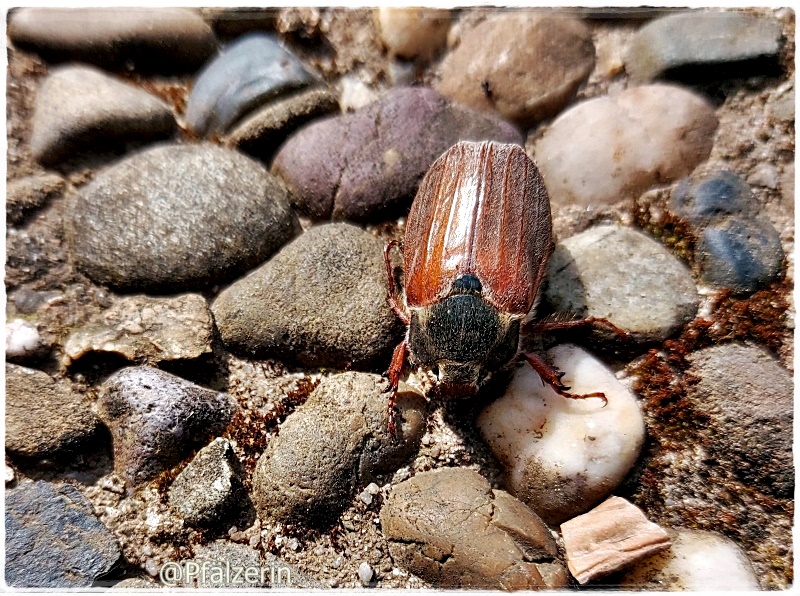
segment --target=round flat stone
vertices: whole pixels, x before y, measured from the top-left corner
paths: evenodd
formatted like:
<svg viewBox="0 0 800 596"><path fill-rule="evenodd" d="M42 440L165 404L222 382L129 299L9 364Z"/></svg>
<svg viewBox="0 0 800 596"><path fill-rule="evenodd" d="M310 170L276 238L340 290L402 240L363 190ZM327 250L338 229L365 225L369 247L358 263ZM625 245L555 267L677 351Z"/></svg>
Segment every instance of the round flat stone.
<svg viewBox="0 0 800 596"><path fill-rule="evenodd" d="M494 111L525 129L542 120L554 116L573 98L594 67L595 53L590 30L578 20L564 16L540 14L524 11L518 11L487 19L463 35L457 48L448 54L440 66L437 90L453 100L482 111Z"/></svg>
<svg viewBox="0 0 800 596"><path fill-rule="evenodd" d="M656 185L662 185L686 176L710 154L718 122L712 107L704 97L680 87L659 84L631 88L618 94L591 99L578 104L561 114L536 144L533 156L544 178L551 200L556 204L597 205L638 198L642 192Z"/></svg>
<svg viewBox="0 0 800 596"><path fill-rule="evenodd" d="M73 198L65 226L69 245L77 266L95 281L126 289L156 291L189 290L227 281L262 262L296 234L299 227L281 186L260 164L235 151L208 144L192 145L167 144L131 156L101 172Z"/></svg>
<svg viewBox="0 0 800 596"><path fill-rule="evenodd" d="M598 226L558 243L549 264L547 283L544 298L556 311L565 311L579 316L605 318L630 333L634 339L642 341L662 341L677 331L695 316L699 302L697 290L688 268L663 246L653 239L633 229L614 225Z"/></svg>
<svg viewBox="0 0 800 596"><path fill-rule="evenodd" d="M12 41L21 47L34 50L49 60L57 62L74 60L116 69L133 69L168 73L193 71L204 63L216 48L216 40L211 29L195 11L181 8L139 8L134 9L106 8L24 8L14 12L9 21L8 34Z"/></svg>
<svg viewBox="0 0 800 596"><path fill-rule="evenodd" d="M78 152L97 149L96 145L117 142L155 140L170 137L178 127L171 109L166 103L144 91L89 66L64 66L53 69L42 84L37 94L30 142L32 155L43 165L51 165Z"/></svg>

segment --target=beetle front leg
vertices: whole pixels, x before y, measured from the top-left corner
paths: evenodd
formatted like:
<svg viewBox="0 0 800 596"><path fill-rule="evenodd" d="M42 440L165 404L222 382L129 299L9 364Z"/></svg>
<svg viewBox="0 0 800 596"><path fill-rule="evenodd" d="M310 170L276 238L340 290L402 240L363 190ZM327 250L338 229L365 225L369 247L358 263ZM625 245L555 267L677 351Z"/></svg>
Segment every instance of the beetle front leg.
<svg viewBox="0 0 800 596"><path fill-rule="evenodd" d="M527 361L542 380L543 384L546 383L558 394L566 398L573 399L577 399L598 398L603 400L604 407L608 401L604 393L599 392L584 394L572 394L567 391L571 388L560 383L564 374L553 367L536 354L527 353L523 354Z"/></svg>
<svg viewBox="0 0 800 596"><path fill-rule="evenodd" d="M388 428L390 435L394 436L396 431L395 418L395 403L400 379L406 358L407 354L407 340L405 339L395 348L389 369L383 374L388 378L389 386L383 391L389 393L388 406Z"/></svg>

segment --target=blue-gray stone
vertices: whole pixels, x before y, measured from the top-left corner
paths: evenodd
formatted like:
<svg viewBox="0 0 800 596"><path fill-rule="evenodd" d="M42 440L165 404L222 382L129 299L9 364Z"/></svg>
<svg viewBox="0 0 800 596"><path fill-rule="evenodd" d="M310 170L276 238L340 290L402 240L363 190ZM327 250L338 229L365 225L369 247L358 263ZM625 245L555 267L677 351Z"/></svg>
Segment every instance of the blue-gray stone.
<svg viewBox="0 0 800 596"><path fill-rule="evenodd" d="M784 257L778 233L770 223L760 218L746 219L735 217L730 217L720 222L709 226L702 231L696 250L696 256L704 280L718 286L728 287L738 292L752 292L760 286L774 280L779 274Z"/></svg>
<svg viewBox="0 0 800 596"><path fill-rule="evenodd" d="M675 213L695 226L705 225L716 219L729 215L747 216L757 208L757 202L748 184L734 173L722 170L694 183L686 179L680 182L670 197L670 209Z"/></svg>
<svg viewBox="0 0 800 596"><path fill-rule="evenodd" d="M240 118L269 100L295 90L307 87L317 82L317 78L309 72L297 58L279 45L273 36L263 34L250 34L239 39L224 49L200 74L188 99L186 113L187 124L200 135L223 134Z"/></svg>
<svg viewBox="0 0 800 596"><path fill-rule="evenodd" d="M91 586L97 577L108 572L120 556L119 544L109 530L94 516L91 504L74 486L37 481L22 484L6 492L5 524L6 528L6 582L16 588L82 588Z"/></svg>

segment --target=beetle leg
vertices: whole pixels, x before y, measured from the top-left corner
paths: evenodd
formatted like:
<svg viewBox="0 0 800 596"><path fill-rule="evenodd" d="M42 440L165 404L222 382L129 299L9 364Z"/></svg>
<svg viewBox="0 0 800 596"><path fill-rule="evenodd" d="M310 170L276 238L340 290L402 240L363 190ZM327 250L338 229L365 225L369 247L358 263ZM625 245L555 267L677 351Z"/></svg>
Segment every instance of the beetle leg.
<svg viewBox="0 0 800 596"><path fill-rule="evenodd" d="M387 302L397 316L407 325L410 321L408 316L405 311L401 308L394 277L394 268L391 259L391 248L402 244L394 240L388 243L384 248L384 257L387 273L389 292L387 298Z"/></svg>
<svg viewBox="0 0 800 596"><path fill-rule="evenodd" d="M568 329L581 326L590 325L599 325L605 327L619 336L623 339L630 339L629 333L615 325L605 318L597 317L587 317L582 319L568 320L564 320L560 321L556 320L548 321L547 320L526 325L525 330L536 333L546 332L555 330Z"/></svg>
<svg viewBox="0 0 800 596"><path fill-rule="evenodd" d="M534 370L540 377L544 383L546 382L556 393L564 397L572 399L577 399L598 398L603 400L604 407L608 401L604 393L599 392L584 394L573 394L568 392L570 387L562 384L561 379L564 374L553 367L536 354L526 353L524 356Z"/></svg>
<svg viewBox="0 0 800 596"><path fill-rule="evenodd" d="M395 349L393 355L389 369L385 373L389 380L389 384L385 392L389 393L388 406L388 428L390 435L394 436L396 428L395 423L395 403L400 379L407 354L407 342L405 338Z"/></svg>

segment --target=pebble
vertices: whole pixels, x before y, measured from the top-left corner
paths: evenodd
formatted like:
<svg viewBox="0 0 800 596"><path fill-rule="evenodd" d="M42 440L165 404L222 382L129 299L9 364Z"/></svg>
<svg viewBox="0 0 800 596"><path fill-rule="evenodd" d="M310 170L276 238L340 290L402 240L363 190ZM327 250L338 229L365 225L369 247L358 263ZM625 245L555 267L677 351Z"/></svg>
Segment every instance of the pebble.
<svg viewBox="0 0 800 596"><path fill-rule="evenodd" d="M751 70L757 72L765 67L758 59L771 58L776 60L782 46L781 26L779 20L733 11L692 11L668 15L651 21L639 30L631 40L626 53L625 62L626 69L633 82L640 83L662 76L677 75L691 68L698 69L705 80L719 77L723 67L735 68L736 76L744 76L747 60L752 62Z"/></svg>
<svg viewBox="0 0 800 596"><path fill-rule="evenodd" d="M212 437L223 432L237 409L236 401L226 394L210 390L155 368L143 366L124 368L108 378L102 386L99 404L102 419L112 431L115 471L131 486L135 486L153 478L178 463L196 448L204 444Z"/></svg>
<svg viewBox="0 0 800 596"><path fill-rule="evenodd" d="M300 60L282 47L274 36L261 33L252 33L239 38L229 45L201 71L195 82L187 101L185 118L188 126L200 136L218 135L227 132L232 125L254 109L266 103L317 83L318 79L305 68Z"/></svg>
<svg viewBox="0 0 800 596"><path fill-rule="evenodd" d="M339 109L339 101L336 93L326 87L313 87L307 90L299 91L287 97L273 101L254 111L236 124L223 141L265 162L269 162L273 154L293 131L318 117L326 115Z"/></svg>
<svg viewBox="0 0 800 596"><path fill-rule="evenodd" d="M669 531L672 542L671 548L639 562L622 577L621 587L642 590L653 590L666 592L737 591L744 592L761 590L759 583L749 559L742 549L729 539L716 533L684 529Z"/></svg>
<svg viewBox="0 0 800 596"><path fill-rule="evenodd" d="M403 8L387 7L381 7L373 10L374 17L382 40L390 56L395 56L406 59L416 59L429 60L438 54L445 46L451 21L451 11L416 7Z"/></svg>
<svg viewBox="0 0 800 596"><path fill-rule="evenodd" d="M747 182L752 185L773 190L777 189L779 185L779 175L777 170L774 165L767 163L759 164L748 177Z"/></svg>
<svg viewBox="0 0 800 596"><path fill-rule="evenodd" d="M237 351L295 361L307 366L373 368L387 366L393 347L399 342L402 326L386 302L386 275L382 242L368 232L344 222L313 226L261 267L223 291L211 306L221 338L226 346Z"/></svg>
<svg viewBox="0 0 800 596"><path fill-rule="evenodd" d="M670 195L669 209L698 229L715 221L720 221L730 215L740 215L746 217L758 210L758 202L751 189L745 181L733 172L721 170L696 181L685 179L678 184Z"/></svg>
<svg viewBox="0 0 800 596"><path fill-rule="evenodd" d="M366 562L362 562L358 568L358 575L361 582L364 586L368 586L372 580L374 576L374 572L370 565Z"/></svg>
<svg viewBox="0 0 800 596"><path fill-rule="evenodd" d="M224 438L217 438L201 450L175 479L169 490L169 504L188 524L196 526L209 525L220 522L231 513L245 492L241 479L242 472L241 465L230 442Z"/></svg>
<svg viewBox="0 0 800 596"><path fill-rule="evenodd" d="M384 391L386 384L379 376L362 373L348 372L326 378L302 405L281 424L280 434L270 442L257 464L253 478L253 498L263 524L268 519L284 523L299 523L323 526L335 520L349 504L359 487L371 483L375 474L394 471L416 453L425 427L426 402L422 396L403 384L398 395L398 433L396 437L390 436L387 426L387 397Z"/></svg>
<svg viewBox="0 0 800 596"><path fill-rule="evenodd" d="M443 60L439 70L438 90L453 100L482 111L494 111L525 129L531 128L535 123L554 116L570 102L594 69L595 55L591 32L581 21L561 15L550 15L528 11L517 11L487 19L462 35L460 45Z"/></svg>
<svg viewBox="0 0 800 596"><path fill-rule="evenodd" d="M66 455L87 445L100 426L99 420L82 402L81 396L63 385L56 383L54 379L44 372L11 364L6 364L5 445L10 454L31 458L47 458L58 455Z"/></svg>
<svg viewBox="0 0 800 596"><path fill-rule="evenodd" d="M382 531L389 544L389 551L394 562L438 588L451 589L557 589L567 586L567 572L557 560L557 546L548 528L530 509L504 491L491 489L490 483L473 470L462 468L444 468L420 473L410 479L395 485L380 513Z"/></svg>
<svg viewBox="0 0 800 596"><path fill-rule="evenodd" d="M647 519L642 511L631 503L620 497L612 496L589 512L571 519L561 524L561 528L569 571L582 585L590 581L627 567L648 556L669 548L670 542L668 534L661 527Z"/></svg>
<svg viewBox="0 0 800 596"><path fill-rule="evenodd" d="M585 512L608 496L623 480L636 462L644 442L645 428L635 395L619 382L604 364L577 346L561 345L547 351L546 359L565 374L562 380L576 394L603 392L608 401L604 408L601 399L574 400L558 396L527 364L517 369L505 394L482 411L476 422L482 436L504 468L508 490L550 524L556 525Z"/></svg>
<svg viewBox="0 0 800 596"><path fill-rule="evenodd" d="M675 85L656 84L630 88L618 94L591 99L581 102L560 115L535 145L534 158L544 178L551 200L555 204L575 204L585 206L616 203L621 200L634 200L651 187L669 183L687 175L709 156L718 122L713 108L704 97Z"/></svg>
<svg viewBox="0 0 800 596"><path fill-rule="evenodd" d="M92 67L81 65L67 65L53 69L42 82L36 96L30 141L31 153L38 162L47 166L52 166L77 153L100 150L98 145L121 144L130 141L140 142L168 138L176 131L177 125L170 106L160 99L139 88L135 87Z"/></svg>
<svg viewBox="0 0 800 596"><path fill-rule="evenodd" d="M710 225L701 231L695 250L695 256L703 280L717 286L730 288L737 292L752 292L760 287L777 279L780 273L785 256L778 232L770 222L763 218L747 218L731 217L722 222Z"/></svg>
<svg viewBox="0 0 800 596"><path fill-rule="evenodd" d="M190 360L211 353L214 334L214 325L211 313L204 298L198 294L184 294L174 297L158 298L141 295L127 296L117 299L111 307L89 320L86 325L70 334L64 345L64 364L68 366L90 353L102 353L119 355L130 361L152 364L173 360Z"/></svg>
<svg viewBox="0 0 800 596"><path fill-rule="evenodd" d="M42 481L22 483L5 493L5 581L15 588L51 588L64 589L87 588L100 576L108 572L120 557L120 548L113 534L94 516L92 505L76 488L68 484L54 484Z"/></svg>
<svg viewBox="0 0 800 596"><path fill-rule="evenodd" d="M36 326L22 319L17 318L10 321L6 324L6 339L5 343L6 353L6 359L10 360L23 362L34 359L41 354L44 348L41 337Z"/></svg>
<svg viewBox="0 0 800 596"><path fill-rule="evenodd" d="M317 121L302 128L287 139L274 158L271 170L285 181L293 203L304 213L315 219L375 220L395 215L409 206L419 182L431 164L447 149L460 140L492 140L521 144L522 138L515 128L502 120L455 105L432 89L400 87L392 89L375 102L357 111Z"/></svg>
<svg viewBox="0 0 800 596"><path fill-rule="evenodd" d="M558 243L549 263L547 286L544 293L545 300L557 311L566 311L582 317L603 317L630 333L635 341L662 341L679 330L683 325L694 318L700 301L689 269L666 248L655 240L638 231L618 225L599 225Z"/></svg>
<svg viewBox="0 0 800 596"><path fill-rule="evenodd" d="M794 475L792 451L793 378L768 352L756 346L728 343L699 350L688 357L691 364L688 372L700 379L690 387L687 397L693 408L706 417L709 435L717 438L709 444L715 456L733 462L731 466L747 485L783 498L791 498L794 490Z"/></svg>
<svg viewBox="0 0 800 596"><path fill-rule="evenodd" d="M142 70L167 74L193 71L204 63L216 49L216 40L211 29L195 11L179 8L140 8L123 10L108 7L71 9L51 8L24 8L14 12L9 19L8 35L17 46L33 50L49 60L86 62L113 69Z"/></svg>
<svg viewBox="0 0 800 596"><path fill-rule="evenodd" d="M122 289L155 292L185 291L227 281L256 266L270 256L299 231L298 222L287 201L284 189L261 165L233 150L209 144L165 144L137 153L104 170L77 193L65 222L66 234L76 265L96 282Z"/></svg>
<svg viewBox="0 0 800 596"><path fill-rule="evenodd" d="M60 175L52 173L40 173L7 182L6 193L6 211L8 224L20 224L32 212L40 208L49 200L62 193L66 186L66 182Z"/></svg>

